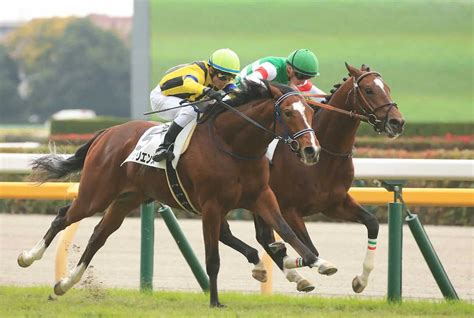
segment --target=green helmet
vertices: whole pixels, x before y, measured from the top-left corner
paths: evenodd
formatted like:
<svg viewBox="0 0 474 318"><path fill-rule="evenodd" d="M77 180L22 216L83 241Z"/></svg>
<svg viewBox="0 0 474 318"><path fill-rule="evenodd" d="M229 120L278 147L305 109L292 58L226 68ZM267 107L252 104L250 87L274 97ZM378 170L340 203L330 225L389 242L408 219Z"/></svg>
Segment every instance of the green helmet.
<svg viewBox="0 0 474 318"><path fill-rule="evenodd" d="M291 65L297 72L307 76L311 76L311 77L319 75L319 63L317 58L314 53L307 49L299 49L292 52L287 58L287 63Z"/></svg>
<svg viewBox="0 0 474 318"><path fill-rule="evenodd" d="M235 74L237 75L240 71L240 62L239 58L235 52L227 48L225 49L220 49L214 52L210 57L208 62L210 66L223 72L228 73Z"/></svg>

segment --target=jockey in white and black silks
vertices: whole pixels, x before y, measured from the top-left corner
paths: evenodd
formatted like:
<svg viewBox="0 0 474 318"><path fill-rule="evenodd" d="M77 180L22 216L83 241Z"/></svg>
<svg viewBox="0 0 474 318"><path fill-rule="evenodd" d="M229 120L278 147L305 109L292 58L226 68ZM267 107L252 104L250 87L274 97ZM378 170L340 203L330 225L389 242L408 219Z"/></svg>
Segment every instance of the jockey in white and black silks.
<svg viewBox="0 0 474 318"><path fill-rule="evenodd" d="M153 110L163 110L175 107L179 107L183 101L197 101L205 97L219 101L223 100L220 92L218 91L222 90L227 93L237 87L233 82L240 69L240 60L236 53L229 49L219 49L212 54L207 61L199 61L179 66L174 68L165 75L150 95L151 106ZM153 158L157 162L164 160L174 160L173 145L179 132L189 123L194 119L197 118L197 114L193 107L183 107L159 113L165 119L173 121L168 131L165 136L164 141L157 150Z"/></svg>
<svg viewBox="0 0 474 318"><path fill-rule="evenodd" d="M319 75L319 63L317 58L314 53L307 49L299 49L294 51L287 57L276 57L270 56L259 59L243 68L236 80L237 86L239 86L241 80L245 78L256 81L261 80L266 80L283 84L296 86L299 91L306 93L326 95L323 91L315 86L310 79ZM321 97L311 97L316 101L320 102L325 98Z"/></svg>

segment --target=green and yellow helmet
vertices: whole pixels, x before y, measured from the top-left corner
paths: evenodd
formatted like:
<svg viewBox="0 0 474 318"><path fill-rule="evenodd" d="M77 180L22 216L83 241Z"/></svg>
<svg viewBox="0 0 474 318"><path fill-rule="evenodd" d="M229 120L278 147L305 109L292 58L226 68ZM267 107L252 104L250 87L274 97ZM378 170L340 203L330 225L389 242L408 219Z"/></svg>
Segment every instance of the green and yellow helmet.
<svg viewBox="0 0 474 318"><path fill-rule="evenodd" d="M210 56L208 61L209 65L216 69L226 73L234 74L237 75L240 71L240 61L238 55L233 51L227 48L223 49L220 49L216 51Z"/></svg>
<svg viewBox="0 0 474 318"><path fill-rule="evenodd" d="M317 58L313 52L307 49L299 49L292 52L287 58L287 63L293 67L295 71L304 75L313 77L319 75L319 63Z"/></svg>

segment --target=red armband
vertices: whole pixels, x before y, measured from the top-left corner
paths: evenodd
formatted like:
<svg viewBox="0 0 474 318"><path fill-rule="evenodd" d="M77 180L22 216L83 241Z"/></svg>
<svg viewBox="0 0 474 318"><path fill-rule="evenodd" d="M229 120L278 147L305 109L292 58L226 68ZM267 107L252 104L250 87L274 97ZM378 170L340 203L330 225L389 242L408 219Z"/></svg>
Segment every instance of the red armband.
<svg viewBox="0 0 474 318"><path fill-rule="evenodd" d="M310 91L313 85L311 81L307 80L301 85L297 86L298 90L302 92L306 92Z"/></svg>

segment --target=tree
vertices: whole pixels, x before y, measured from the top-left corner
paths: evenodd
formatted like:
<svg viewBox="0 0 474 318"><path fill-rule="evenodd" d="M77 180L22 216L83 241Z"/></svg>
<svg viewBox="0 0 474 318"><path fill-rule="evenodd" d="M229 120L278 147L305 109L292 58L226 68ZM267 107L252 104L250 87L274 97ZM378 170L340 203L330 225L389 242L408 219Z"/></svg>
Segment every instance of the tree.
<svg viewBox="0 0 474 318"><path fill-rule="evenodd" d="M0 123L14 122L18 122L25 119L25 112L24 103L21 99L18 93L18 87L20 83L18 72L18 68L15 62L8 54L6 47L0 44L0 119L1 117Z"/></svg>
<svg viewBox="0 0 474 318"><path fill-rule="evenodd" d="M130 93L130 81L129 50L115 33L103 30L95 26L86 18L75 18L64 21L56 19L46 20L39 22L31 21L39 28L45 31L45 34L36 32L30 27L24 27L32 32L20 31L9 39L10 44L21 64L26 74L30 93L28 97L30 105L30 113L40 115L42 119L46 119L57 110L68 108L87 108L95 110L99 115L111 115L129 117ZM32 52L17 52L20 47Z"/></svg>

